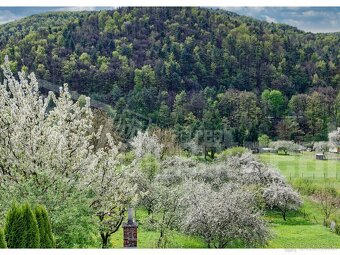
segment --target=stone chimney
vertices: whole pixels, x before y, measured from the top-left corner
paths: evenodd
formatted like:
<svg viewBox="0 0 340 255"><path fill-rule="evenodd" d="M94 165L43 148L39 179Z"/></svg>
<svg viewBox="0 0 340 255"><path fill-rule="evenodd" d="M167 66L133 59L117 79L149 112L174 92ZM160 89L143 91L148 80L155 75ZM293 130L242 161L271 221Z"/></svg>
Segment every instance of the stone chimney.
<svg viewBox="0 0 340 255"><path fill-rule="evenodd" d="M129 208L128 211L128 222L123 224L123 229L124 237L123 235L124 241L124 248L137 248L137 231L138 225L137 223L133 221L132 212L132 208Z"/></svg>

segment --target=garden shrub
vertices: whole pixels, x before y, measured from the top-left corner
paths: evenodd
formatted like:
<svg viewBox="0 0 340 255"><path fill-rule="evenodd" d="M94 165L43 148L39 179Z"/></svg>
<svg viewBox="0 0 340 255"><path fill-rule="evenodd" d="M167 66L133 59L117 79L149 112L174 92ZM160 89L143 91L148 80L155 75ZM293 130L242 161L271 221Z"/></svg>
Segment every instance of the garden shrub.
<svg viewBox="0 0 340 255"><path fill-rule="evenodd" d="M258 137L259 147L268 147L271 141L270 137L268 135L264 134L263 134Z"/></svg>
<svg viewBox="0 0 340 255"><path fill-rule="evenodd" d="M5 236L8 248L40 248L40 242L39 231L37 221L29 205L27 203L20 207L14 204L8 213L6 218L5 229Z"/></svg>
<svg viewBox="0 0 340 255"><path fill-rule="evenodd" d="M133 151L128 151L130 152L126 152L123 159L123 163L126 165L128 165L132 163L135 158L135 155Z"/></svg>
<svg viewBox="0 0 340 255"><path fill-rule="evenodd" d="M327 185L328 186L315 186L315 190L314 194L318 194L323 193L327 194L332 197L337 197L338 195L338 193L335 187Z"/></svg>
<svg viewBox="0 0 340 255"><path fill-rule="evenodd" d="M52 233L51 226L49 219L48 214L44 206L39 205L35 207L34 213L38 224L40 239L40 248L55 248L55 241Z"/></svg>
<svg viewBox="0 0 340 255"><path fill-rule="evenodd" d="M230 157L236 156L239 157L243 154L249 152L250 152L250 150L244 147L236 146L237 147L232 147L221 152L219 156L220 161L221 160L225 160Z"/></svg>
<svg viewBox="0 0 340 255"><path fill-rule="evenodd" d="M7 244L6 243L4 234L3 229L0 228L0 249L2 249L7 248Z"/></svg>
<svg viewBox="0 0 340 255"><path fill-rule="evenodd" d="M159 162L155 156L151 154L147 154L141 159L140 164L140 170L145 174L146 178L150 181L152 181L159 170L160 168Z"/></svg>
<svg viewBox="0 0 340 255"><path fill-rule="evenodd" d="M298 178L294 180L292 184L294 188L298 190L301 193L305 195L311 195L315 194L318 188L312 180L308 179L300 178Z"/></svg>
<svg viewBox="0 0 340 255"><path fill-rule="evenodd" d="M4 230L5 238L7 245L8 248L17 248L21 247L19 245L21 241L21 235L19 231L21 230L22 220L22 216L20 208L15 204L14 203L6 216L5 226Z"/></svg>

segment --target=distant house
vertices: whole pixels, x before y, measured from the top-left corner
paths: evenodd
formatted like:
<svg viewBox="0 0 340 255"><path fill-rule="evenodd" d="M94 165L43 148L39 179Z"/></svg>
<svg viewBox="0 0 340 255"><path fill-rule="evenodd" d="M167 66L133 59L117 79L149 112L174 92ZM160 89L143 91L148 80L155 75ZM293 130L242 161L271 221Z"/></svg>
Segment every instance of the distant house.
<svg viewBox="0 0 340 255"><path fill-rule="evenodd" d="M340 153L340 147L336 147L338 148L333 148L329 149L329 152L336 153Z"/></svg>

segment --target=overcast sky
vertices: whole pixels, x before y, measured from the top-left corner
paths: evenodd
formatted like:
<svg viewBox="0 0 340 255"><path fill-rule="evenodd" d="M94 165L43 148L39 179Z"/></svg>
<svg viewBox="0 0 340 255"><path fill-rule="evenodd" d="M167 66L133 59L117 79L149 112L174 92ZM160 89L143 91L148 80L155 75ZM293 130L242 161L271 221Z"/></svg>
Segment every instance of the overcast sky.
<svg viewBox="0 0 340 255"><path fill-rule="evenodd" d="M312 32L340 32L340 7L225 7L223 8L235 12L239 14L253 17L258 19L276 23L282 23L291 25L305 31Z"/></svg>
<svg viewBox="0 0 340 255"><path fill-rule="evenodd" d="M270 22L289 24L305 31L316 32L340 32L340 7L221 7L224 9L235 12L241 15L251 16L252 17ZM0 7L0 24L19 19L31 15L51 11L72 10L70 11L89 10L109 9L114 7L38 7Z"/></svg>

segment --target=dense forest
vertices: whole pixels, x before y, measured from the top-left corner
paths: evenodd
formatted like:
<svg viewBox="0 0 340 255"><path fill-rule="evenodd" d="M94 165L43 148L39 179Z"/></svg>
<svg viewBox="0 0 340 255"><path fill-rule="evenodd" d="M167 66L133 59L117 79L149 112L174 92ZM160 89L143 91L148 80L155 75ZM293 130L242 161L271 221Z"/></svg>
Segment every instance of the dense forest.
<svg viewBox="0 0 340 255"><path fill-rule="evenodd" d="M256 141L262 133L274 139L305 141L327 140L329 131L340 125L340 33L318 34L306 33L288 25L269 23L242 16L223 10L203 8L119 8L115 10L92 12L65 12L36 15L0 26L0 62L8 55L12 70L34 71L38 78L60 86L67 82L71 89L112 106L115 112L123 116L133 113L151 120L145 125L154 125L170 130L183 142L189 143L196 137L198 142L212 136L214 151L227 146L232 142L240 145Z"/></svg>

